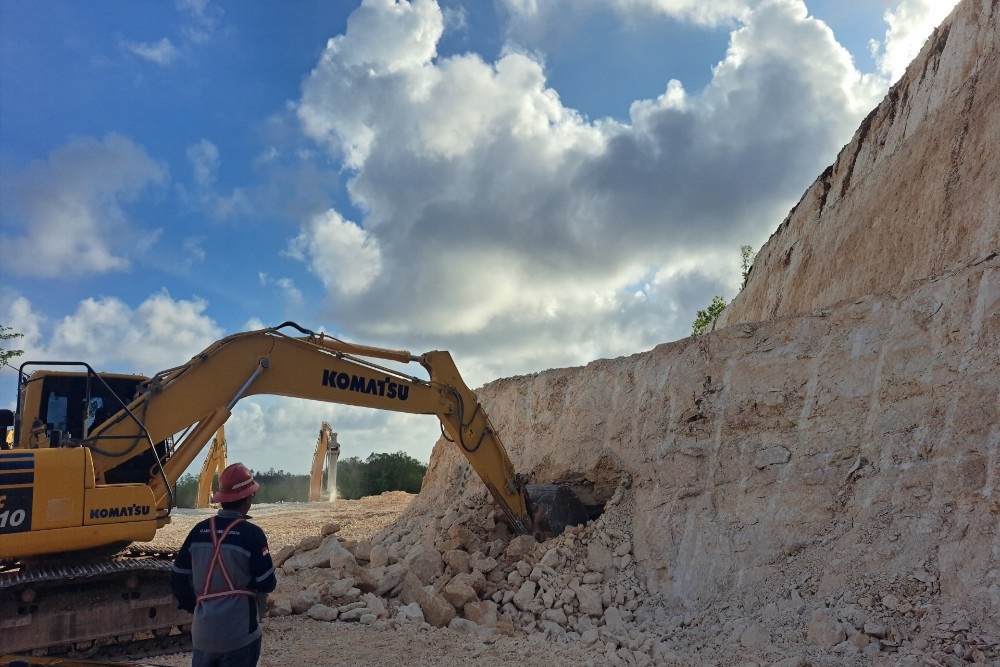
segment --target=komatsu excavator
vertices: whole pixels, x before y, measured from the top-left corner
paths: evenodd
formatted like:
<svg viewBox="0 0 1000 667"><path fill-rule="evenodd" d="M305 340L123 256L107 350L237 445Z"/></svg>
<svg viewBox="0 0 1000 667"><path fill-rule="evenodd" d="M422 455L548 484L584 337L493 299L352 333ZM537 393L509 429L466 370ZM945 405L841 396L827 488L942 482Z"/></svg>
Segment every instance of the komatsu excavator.
<svg viewBox="0 0 1000 667"><path fill-rule="evenodd" d="M336 492L336 478L337 464L340 453L340 447L337 441L337 434L333 432L329 422L323 421L321 427L314 452L311 468L308 501L313 502L324 502L334 500ZM327 471L326 484L323 483L324 467Z"/></svg>
<svg viewBox="0 0 1000 667"><path fill-rule="evenodd" d="M199 476L195 508L207 508L211 506L211 498L213 483L227 466L228 447L225 437L225 427L221 425L211 443Z"/></svg>
<svg viewBox="0 0 1000 667"><path fill-rule="evenodd" d="M13 426L13 447L0 452L0 654L28 651L78 649L114 638L126 643L166 638L190 622L190 616L177 609L168 589L170 554L147 553L136 547L121 554L132 543L150 542L159 528L169 523L177 480L230 415L237 402L250 395L279 395L439 417L444 437L457 445L496 501L512 531L557 534L567 526L587 521L587 509L566 485L526 486L526 476L517 473L475 393L465 385L448 351L419 354L353 344L287 322L276 327L235 334L219 340L181 366L146 376L99 373L83 362L26 362L20 366L17 411L0 411L0 427ZM386 361L402 365L418 362L430 377L423 379L381 365ZM302 335L285 334L290 327Z"/></svg>

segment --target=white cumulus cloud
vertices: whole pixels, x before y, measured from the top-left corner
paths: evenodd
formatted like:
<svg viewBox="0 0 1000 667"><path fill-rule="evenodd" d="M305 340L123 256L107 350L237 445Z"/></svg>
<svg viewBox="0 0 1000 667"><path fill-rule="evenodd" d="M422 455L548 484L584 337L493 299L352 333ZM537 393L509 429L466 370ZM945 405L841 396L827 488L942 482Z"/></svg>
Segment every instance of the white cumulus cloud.
<svg viewBox="0 0 1000 667"><path fill-rule="evenodd" d="M100 140L89 138L77 139L53 151L46 161L34 161L4 184L4 227L13 230L12 236L3 238L5 267L16 274L45 277L83 275L126 269L129 265L129 255L153 240L158 232L140 229L123 209L149 187L166 184L168 176L166 168L126 137L113 133Z"/></svg>
<svg viewBox="0 0 1000 667"><path fill-rule="evenodd" d="M934 28L938 26L957 4L958 0L901 0L894 9L886 10L884 17L888 26L883 43L872 42L871 46L881 73L894 82L900 78L909 64L917 55Z"/></svg>
<svg viewBox="0 0 1000 667"><path fill-rule="evenodd" d="M331 292L343 295L360 294L370 285L382 268L381 252L377 240L356 224L345 219L333 209L313 217L304 223L300 235L290 242L287 252L290 256L307 262L310 269Z"/></svg>
<svg viewBox="0 0 1000 667"><path fill-rule="evenodd" d="M444 30L443 14L433 2L367 2L350 18L346 34L332 39L304 86L297 108L304 132L350 168L349 195L363 215L364 242L380 250L380 271L363 276L364 290L349 291L329 272L338 262L316 262L318 225L308 226L292 245L327 287L337 319L359 337L409 338L493 351L528 368L637 349L688 334L698 298L690 285L734 293L739 281L739 245L763 241L885 92L873 78L862 75L826 25L810 17L799 0L770 0L735 4L724 13L735 21L728 50L707 87L694 95L672 80L657 98L634 102L628 122L585 119L550 87L540 58L510 46L492 63L473 53L440 58L434 45ZM692 13L696 3L649 3L643 9ZM346 224L330 212L324 218L334 231ZM493 367L493 360L476 356L470 364ZM383 52L373 48L391 36L393 47Z"/></svg>
<svg viewBox="0 0 1000 667"><path fill-rule="evenodd" d="M218 148L211 142L206 139L203 139L187 148L186 155L192 166L194 181L201 188L211 188L215 181L220 159Z"/></svg>
<svg viewBox="0 0 1000 667"><path fill-rule="evenodd" d="M501 0L500 4L510 16L510 36L515 39L527 38L531 42L553 31L558 23L567 21L567 17L603 10L611 10L625 22L641 21L644 16L661 15L698 25L712 27L731 22L759 4L760 0L537 0Z"/></svg>
<svg viewBox="0 0 1000 667"><path fill-rule="evenodd" d="M177 47L167 38L165 37L153 43L137 42L125 42L124 47L130 52L147 61L163 66L167 66L171 64L178 58L180 53Z"/></svg>
<svg viewBox="0 0 1000 667"><path fill-rule="evenodd" d="M184 362L222 336L222 330L206 312L208 303L200 299L174 299L165 290L148 297L136 307L132 308L119 298L109 297L88 298L78 303L75 311L57 320L51 320L38 312L32 303L22 296L10 295L1 304L5 324L24 334L24 359L85 361L101 371L132 372L148 375Z"/></svg>

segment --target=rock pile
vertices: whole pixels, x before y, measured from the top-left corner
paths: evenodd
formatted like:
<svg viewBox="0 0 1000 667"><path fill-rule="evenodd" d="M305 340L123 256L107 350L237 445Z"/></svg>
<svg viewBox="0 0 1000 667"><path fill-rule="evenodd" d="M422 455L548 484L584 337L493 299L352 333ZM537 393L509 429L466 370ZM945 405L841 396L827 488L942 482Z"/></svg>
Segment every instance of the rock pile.
<svg viewBox="0 0 1000 667"><path fill-rule="evenodd" d="M501 635L534 634L545 640L582 643L606 654L613 663L648 665L664 650L657 636L643 629L642 616L650 616L650 594L636 575L631 541L629 480L623 480L600 517L584 526L569 527L561 536L540 543L531 535L511 537L486 493L436 515L426 522L415 516L372 540L360 543L340 542L332 525L327 537L307 538L274 554L283 582L273 599L270 615L304 614L320 621L350 621L394 627L447 627L488 641Z"/></svg>
<svg viewBox="0 0 1000 667"><path fill-rule="evenodd" d="M427 632L446 627L488 644L503 636L533 636L539 640L578 644L589 648L603 665L689 664L697 660L715 664L802 666L809 665L993 665L1000 661L1000 639L978 630L963 612L949 619L943 616L935 562L926 562L899 581L860 580L859 585L820 598L815 594L824 563L806 550L786 558L787 571L737 599L711 602L696 610L676 609L667 597L647 589L633 555L631 516L635 510L631 479L625 477L597 519L540 543L532 535L510 537L485 491L470 494L457 505L430 515L411 514L383 533L363 542L341 541L338 524L325 526L322 534L279 549L274 556L279 569L279 588L270 600L270 616L304 615L318 621L359 623L397 632Z"/></svg>

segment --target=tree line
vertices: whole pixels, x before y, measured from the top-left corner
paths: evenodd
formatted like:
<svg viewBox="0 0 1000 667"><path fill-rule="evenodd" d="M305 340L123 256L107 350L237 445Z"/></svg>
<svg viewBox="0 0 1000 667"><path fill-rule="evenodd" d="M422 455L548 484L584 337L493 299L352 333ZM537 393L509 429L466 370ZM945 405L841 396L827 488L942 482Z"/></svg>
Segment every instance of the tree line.
<svg viewBox="0 0 1000 667"><path fill-rule="evenodd" d="M364 460L355 457L339 460L337 467L336 489L338 498L354 499L396 490L412 493L419 492L427 466L416 459L402 452L390 453L373 453ZM256 492L255 503L292 502L308 502L310 477L306 474L294 474L272 468L264 472L254 471L254 476L261 488ZM190 508L195 507L199 480L197 475L185 474L178 481L175 488L175 503L177 507ZM218 488L217 477L213 482L213 488ZM324 485L327 476L324 471Z"/></svg>

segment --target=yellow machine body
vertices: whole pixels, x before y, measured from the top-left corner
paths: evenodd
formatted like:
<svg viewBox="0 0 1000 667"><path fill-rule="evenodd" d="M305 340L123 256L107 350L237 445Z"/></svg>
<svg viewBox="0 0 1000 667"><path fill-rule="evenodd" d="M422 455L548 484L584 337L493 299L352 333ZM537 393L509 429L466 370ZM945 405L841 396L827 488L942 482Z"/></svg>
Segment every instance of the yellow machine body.
<svg viewBox="0 0 1000 667"><path fill-rule="evenodd" d="M68 542L76 549L86 549L116 542L149 541L157 530L156 507L149 485L135 484L96 485L91 451L83 446L74 448L0 451L0 558L8 558L43 555L64 551Z"/></svg>
<svg viewBox="0 0 1000 667"><path fill-rule="evenodd" d="M311 466L308 502L328 502L334 499L336 491L336 481L337 461L339 457L339 445L336 440L337 434L332 432L329 422L323 421L321 427L315 448ZM327 473L326 489L323 482L325 468Z"/></svg>

